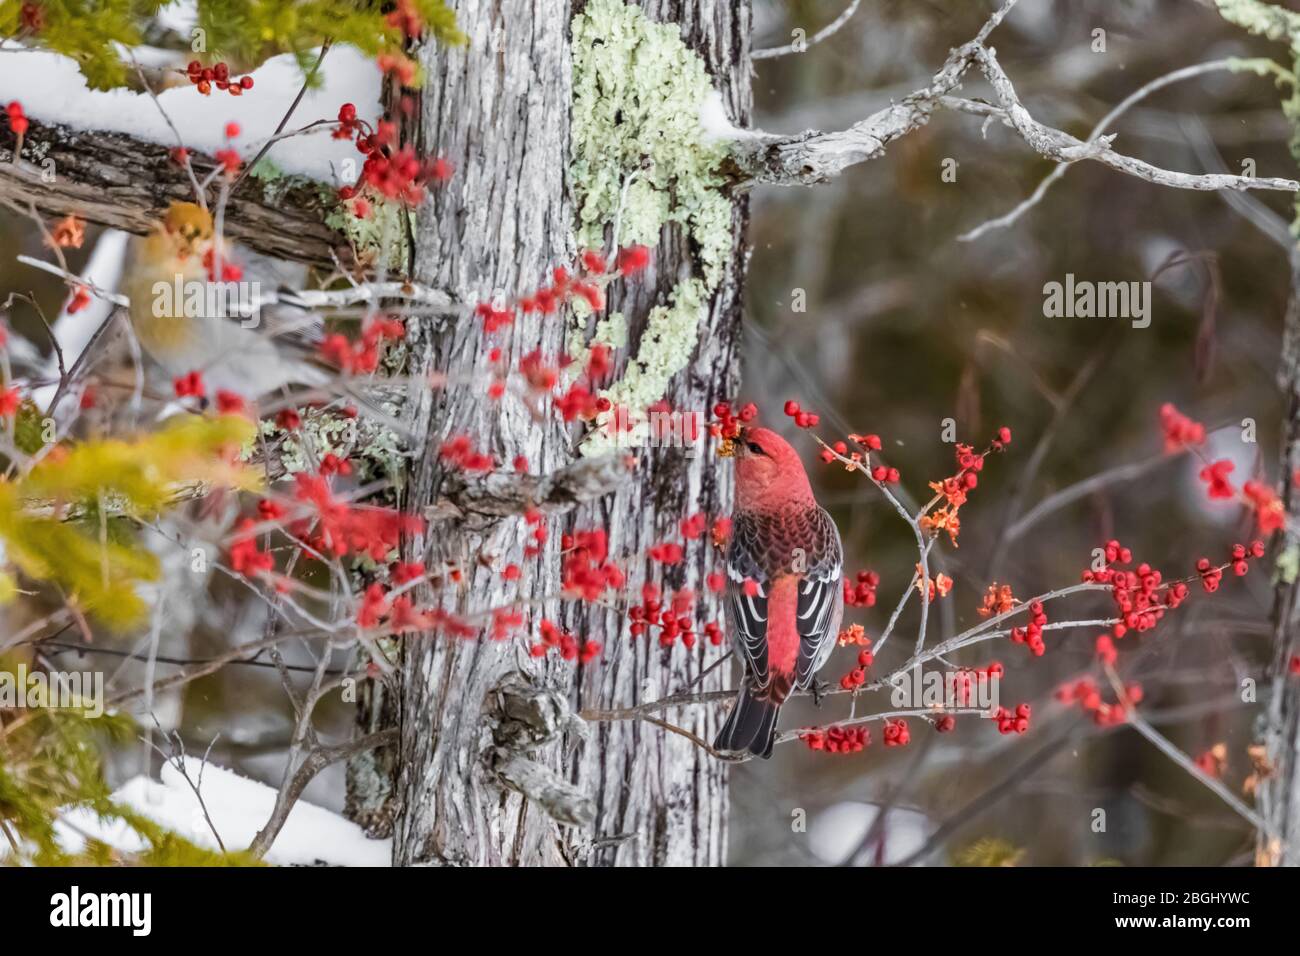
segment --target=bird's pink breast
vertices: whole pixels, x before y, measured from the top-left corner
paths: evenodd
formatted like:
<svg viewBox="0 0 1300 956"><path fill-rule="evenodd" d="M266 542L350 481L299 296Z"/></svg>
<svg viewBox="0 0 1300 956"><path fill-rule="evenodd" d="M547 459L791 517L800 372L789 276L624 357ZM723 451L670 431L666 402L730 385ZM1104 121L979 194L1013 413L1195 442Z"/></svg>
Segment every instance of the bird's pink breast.
<svg viewBox="0 0 1300 956"><path fill-rule="evenodd" d="M800 640L796 627L799 575L781 575L774 580L768 596L768 644L769 668L776 674L794 674Z"/></svg>

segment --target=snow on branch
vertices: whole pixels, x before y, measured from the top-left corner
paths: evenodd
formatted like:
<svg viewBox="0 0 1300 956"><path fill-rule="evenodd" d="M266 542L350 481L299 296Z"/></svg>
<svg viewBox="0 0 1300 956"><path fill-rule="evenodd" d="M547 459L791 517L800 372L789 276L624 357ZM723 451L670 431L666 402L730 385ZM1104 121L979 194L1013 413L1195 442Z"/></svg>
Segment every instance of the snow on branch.
<svg viewBox="0 0 1300 956"><path fill-rule="evenodd" d="M186 167L174 160L172 150L183 146L200 178L221 165L214 155L232 149L244 162L264 158L233 192L225 213L225 236L267 255L317 266L351 265L352 255L347 237L326 222L338 208L333 193L346 169L361 162L349 140L330 136L331 121L345 101L355 104L357 120L372 124L379 118L380 70L353 47L340 44L330 49L328 65L313 88L304 88L299 63L291 53L272 57L248 75L254 85L245 97L205 96L190 84L152 90L165 84L168 70L136 67L146 91L90 89L72 58L46 50L11 47L0 61L0 89L17 92L29 125L15 162L16 137L6 124L0 131L0 201L26 209L29 202L46 215L68 215L137 233L145 232L172 200L193 200L196 184ZM233 142L224 134L231 122L239 125L239 138ZM289 115L301 120L290 133L281 130Z"/></svg>
<svg viewBox="0 0 1300 956"><path fill-rule="evenodd" d="M16 140L7 126L0 130L0 202L24 210L29 203L46 216L74 215L81 219L139 234L147 233L171 201L193 200L193 189L185 169L171 160L169 148L117 132L77 130L67 126L32 121L24 139L20 161L11 161ZM232 194L225 211L225 236L261 253L278 258L332 268L335 256L346 265L353 258L346 237L325 223L327 210L320 190L307 182L280 190L261 190L255 180ZM216 160L191 152L191 162L200 172L217 166Z"/></svg>

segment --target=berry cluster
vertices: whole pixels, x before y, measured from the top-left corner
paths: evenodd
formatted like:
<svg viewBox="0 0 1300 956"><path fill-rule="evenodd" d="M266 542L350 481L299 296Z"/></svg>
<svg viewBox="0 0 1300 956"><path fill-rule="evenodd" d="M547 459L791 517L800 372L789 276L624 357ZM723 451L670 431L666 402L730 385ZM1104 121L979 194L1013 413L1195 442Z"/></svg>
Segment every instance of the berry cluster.
<svg viewBox="0 0 1300 956"><path fill-rule="evenodd" d="M801 409L800 404L793 400L787 400L784 405L784 413L793 420L796 426L800 428L812 428L817 426L820 420L819 416L815 413Z"/></svg>
<svg viewBox="0 0 1300 956"><path fill-rule="evenodd" d="M880 578L878 572L865 570L857 572L855 580L852 584L846 575L843 579L844 601L847 606L873 607L877 600L877 594Z"/></svg>
<svg viewBox="0 0 1300 956"><path fill-rule="evenodd" d="M629 246L619 250L614 271L610 272L608 262L599 252L588 250L580 257L580 266L576 276L566 267L560 266L553 269L550 284L542 286L512 303L482 302L475 307L475 315L484 320L485 332L492 333L513 323L517 312L553 315L569 301L576 297L583 299L592 310L597 311L604 308L605 302L602 287L615 278L631 276L649 264L649 250L643 246Z"/></svg>
<svg viewBox="0 0 1300 956"><path fill-rule="evenodd" d="M1234 544L1230 550L1231 566L1235 575L1239 577L1247 574L1249 569L1248 561L1253 558L1261 558L1265 552L1263 542L1256 540L1248 547L1242 544ZM1196 570L1204 592L1212 593L1218 590L1223 574L1223 567L1215 566L1208 558L1202 557L1196 562Z"/></svg>
<svg viewBox="0 0 1300 956"><path fill-rule="evenodd" d="M1234 463L1228 459L1221 459L1203 466L1199 473L1199 477L1207 486L1207 494L1210 499L1233 499L1236 495L1236 490L1227 476L1236 469Z"/></svg>
<svg viewBox="0 0 1300 956"><path fill-rule="evenodd" d="M851 753L863 751L871 742L869 728L858 726L846 727L832 726L827 728L811 730L800 734L800 738L811 750L832 753Z"/></svg>
<svg viewBox="0 0 1300 956"><path fill-rule="evenodd" d="M872 652L867 649L859 653L859 666L852 669L842 676L839 683L841 688L847 691L853 691L865 684L866 676L866 668L873 660ZM862 662L865 657L865 663Z"/></svg>
<svg viewBox="0 0 1300 956"><path fill-rule="evenodd" d="M926 579L919 561L915 567L914 586L920 591L924 587L930 603L949 594L954 584L953 579L944 573L939 573L932 579Z"/></svg>
<svg viewBox="0 0 1300 956"><path fill-rule="evenodd" d="M547 619L541 619L539 627L541 640L531 645L529 649L530 655L536 658L545 656L552 649L558 650L561 658L567 661L577 660L584 665L598 657L602 650L601 643L589 640L581 643L567 630L563 630Z"/></svg>
<svg viewBox="0 0 1300 956"><path fill-rule="evenodd" d="M860 624L855 623L846 626L837 635L837 646L855 645L868 647L872 644L872 640L866 636L864 629Z"/></svg>
<svg viewBox="0 0 1300 956"><path fill-rule="evenodd" d="M397 147L398 129L396 123L381 119L373 130L359 118L354 104L346 103L339 108L337 127L332 135L338 139L354 139L359 152L366 156L357 182L343 187L338 192L340 201L352 203L352 213L360 218L367 218L370 212L370 202L363 193L367 188L380 197L417 207L425 197L428 183L445 183L453 173L450 162L442 158L418 158L412 145Z"/></svg>
<svg viewBox="0 0 1300 956"><path fill-rule="evenodd" d="M993 451L1004 451L1011 441L1011 430L1005 426L1000 428L990 441L988 451L978 454L972 446L958 443L955 448L955 456L958 469L956 473L940 482L930 482L929 486L944 503L931 511L934 500L927 506L918 520L923 531L933 534L943 531L949 535L952 544L956 547L961 528L959 510L966 502L969 494L978 484L978 474L982 470L986 455Z"/></svg>
<svg viewBox="0 0 1300 956"><path fill-rule="evenodd" d="M752 403L747 403L737 411L733 411L731 404L727 402L719 402L714 407L713 411L716 421L710 424L710 433L713 437L728 441L733 440L739 437L742 427L755 419L758 411L756 406Z"/></svg>
<svg viewBox="0 0 1300 956"><path fill-rule="evenodd" d="M249 532L257 525L253 519L246 517L237 522L236 528L241 534L237 535L229 548L228 562L234 573L250 577L255 577L272 570L274 566L274 558L270 553L261 551L258 547L255 536Z"/></svg>
<svg viewBox="0 0 1300 956"><path fill-rule="evenodd" d="M882 734L885 747L905 746L910 743L910 728L905 719L885 720Z"/></svg>
<svg viewBox="0 0 1300 956"><path fill-rule="evenodd" d="M1047 622L1047 619L1042 602L1034 601L1029 606L1030 620L1024 628L1013 627L1009 636L1012 642L1019 644L1026 644L1034 656L1042 656L1045 651L1045 644L1043 638L1043 629Z"/></svg>
<svg viewBox="0 0 1300 956"><path fill-rule="evenodd" d="M451 466L469 472L489 472L495 469L495 462L491 454L477 451L471 438L466 435L458 435L450 438L439 447L439 457Z"/></svg>
<svg viewBox="0 0 1300 956"><path fill-rule="evenodd" d="M563 555L561 574L562 587L566 592L590 601L597 599L605 590L621 588L625 582L625 576L618 564L609 561L607 532L600 528L579 530L561 536L561 548Z"/></svg>
<svg viewBox="0 0 1300 956"><path fill-rule="evenodd" d="M1110 703L1105 702L1095 681L1085 676L1077 681L1062 685L1056 692L1055 696L1058 701L1067 704L1077 704L1084 711L1092 715L1094 722L1099 726L1112 726L1124 723L1127 718L1129 704L1135 705L1142 700L1143 692L1141 685L1136 683L1130 683L1124 686L1125 701Z"/></svg>
<svg viewBox="0 0 1300 956"><path fill-rule="evenodd" d="M424 530L424 519L389 508L345 502L333 497L326 477L300 472L295 477L294 499L307 506L310 514L289 526L290 533L309 544L315 551L338 557L346 555L365 555L377 562L386 560L389 553L397 549L401 534L418 533Z"/></svg>
<svg viewBox="0 0 1300 956"><path fill-rule="evenodd" d="M1264 482L1251 480L1244 483L1242 490L1244 498L1255 509L1257 529L1260 534L1267 535L1284 528L1286 521L1285 507L1273 488Z"/></svg>
<svg viewBox="0 0 1300 956"><path fill-rule="evenodd" d="M1130 570L1121 569L1118 565L1129 564L1133 561L1132 551L1113 538L1106 543L1104 550L1105 567L1098 571L1085 570L1082 575L1082 581L1111 585L1111 592L1120 620L1114 625L1112 633L1115 638L1122 638L1130 629L1141 633L1154 628L1168 610L1176 609L1187 597L1188 589L1181 581L1164 586L1162 573L1145 562Z"/></svg>
<svg viewBox="0 0 1300 956"><path fill-rule="evenodd" d="M328 334L317 349L324 360L333 364L347 374L370 374L378 368L381 344L387 341L401 341L405 336L406 330L401 322L393 318L377 317L367 322L358 341L354 342L341 333Z"/></svg>
<svg viewBox="0 0 1300 956"><path fill-rule="evenodd" d="M982 606L976 610L981 619L1000 615L1011 612L1019 603L1014 596L1011 586L1007 585L999 585L995 582L989 585L983 598Z"/></svg>
<svg viewBox="0 0 1300 956"><path fill-rule="evenodd" d="M978 485L978 473L982 471L985 456L975 452L972 446L958 443L955 448L955 454L958 472L954 475L944 479L934 490L945 498L948 506L957 508L966 503L968 493Z"/></svg>
<svg viewBox="0 0 1300 956"><path fill-rule="evenodd" d="M628 610L631 621L630 631L633 638L646 633L652 627L660 627L659 642L662 648L672 647L680 640L687 649L693 648L696 642L693 619L690 612L694 601L694 595L687 589L678 592L669 603L669 607L664 607L658 587L648 582L642 587L642 604L633 606ZM706 634L715 646L721 642L721 628L715 623L712 630L706 629Z"/></svg>
<svg viewBox="0 0 1300 956"><path fill-rule="evenodd" d="M1184 415L1171 403L1166 403L1161 406L1159 413L1164 437L1164 449L1167 454L1178 452L1189 446L1197 446L1204 443L1206 434L1205 426Z"/></svg>
<svg viewBox="0 0 1300 956"><path fill-rule="evenodd" d="M6 113L11 129L15 135L21 137L26 133L29 127L29 121L24 112L20 102L15 100L8 103Z"/></svg>
<svg viewBox="0 0 1300 956"><path fill-rule="evenodd" d="M1027 703L1022 703L1017 705L1013 712L1004 707L999 707L994 717L997 722L999 733L1004 734L1023 734L1029 729L1031 712L1031 706Z"/></svg>
<svg viewBox="0 0 1300 956"><path fill-rule="evenodd" d="M204 67L197 59L189 62L185 74L191 83L197 87L199 93L206 96L210 94L213 87L227 92L234 96L238 96L254 87L254 79L248 74L236 79L231 76L228 64L220 61L209 67Z"/></svg>

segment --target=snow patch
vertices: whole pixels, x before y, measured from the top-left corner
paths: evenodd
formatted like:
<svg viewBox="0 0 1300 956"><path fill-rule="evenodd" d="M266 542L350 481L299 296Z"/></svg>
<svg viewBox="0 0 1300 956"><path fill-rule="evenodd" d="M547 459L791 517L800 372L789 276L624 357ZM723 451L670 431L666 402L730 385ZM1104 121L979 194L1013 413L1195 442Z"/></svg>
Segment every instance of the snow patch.
<svg viewBox="0 0 1300 956"><path fill-rule="evenodd" d="M94 296L78 314L69 314L66 309L71 299L66 300L62 311L52 327L64 356L64 364L70 368L82 354L95 332L108 317L115 305L109 300ZM81 276L86 282L104 290L115 290L118 286L125 264L128 235L118 230L109 229L104 232L98 240ZM30 395L39 408L47 409L56 392L59 373L57 355L51 354L45 362L41 377L55 381L50 384L33 389Z"/></svg>
<svg viewBox="0 0 1300 956"><path fill-rule="evenodd" d="M762 138L764 134L760 132L735 126L731 121L721 94L715 89L709 89L700 105L700 124L703 140L708 143Z"/></svg>
<svg viewBox="0 0 1300 956"><path fill-rule="evenodd" d="M839 864L859 846L868 833L880 809L876 805L846 800L832 805L811 819L808 832L810 850L819 859L830 864ZM887 865L901 862L923 846L934 826L924 815L915 811L901 808L891 808L881 832L881 842L884 846L883 863Z"/></svg>
<svg viewBox="0 0 1300 956"><path fill-rule="evenodd" d="M389 866L391 862L391 840L369 840L359 826L334 813L299 800L264 860L277 865ZM277 791L218 766L188 756L184 761L189 779L197 783L202 772L201 792L206 809L227 850L245 849L272 814ZM170 764L163 764L160 783L142 775L131 779L112 795L115 800L198 845L215 851L220 849L195 794L178 769ZM122 820L102 820L86 809L72 809L64 814L55 826L61 845L75 853L88 837L97 839L123 852L137 852L147 846L138 833Z"/></svg>
<svg viewBox="0 0 1300 956"><path fill-rule="evenodd" d="M116 132L169 147L177 146L176 137L148 94L125 89L91 91L71 58L44 50L21 50L11 47L0 59L0 102L19 101L27 115L43 123L60 123L78 130ZM245 160L251 159L273 132L303 85L303 75L292 53L270 58L252 72L254 88L238 98L217 90L205 97L189 83L160 91L158 99L188 148L210 154L232 145ZM380 72L374 62L352 46L332 47L320 69L322 84L306 93L286 128L292 130L321 119L334 120L343 102L355 104L359 118L374 124L380 116ZM354 181L361 158L351 141L332 139L330 126L274 144L267 156L279 170L325 182ZM223 137L226 123L238 122L242 134L231 144ZM338 173L346 161L351 164L351 175Z"/></svg>

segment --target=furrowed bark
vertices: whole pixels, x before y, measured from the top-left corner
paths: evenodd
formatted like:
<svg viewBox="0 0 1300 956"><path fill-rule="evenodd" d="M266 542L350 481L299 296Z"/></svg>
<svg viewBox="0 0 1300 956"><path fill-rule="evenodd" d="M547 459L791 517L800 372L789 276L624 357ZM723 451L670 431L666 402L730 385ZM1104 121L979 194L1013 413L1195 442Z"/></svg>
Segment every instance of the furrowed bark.
<svg viewBox="0 0 1300 956"><path fill-rule="evenodd" d="M629 642L624 611L550 600L528 610L530 629L545 615L605 649L592 665L528 657L518 636L503 642L442 637L408 639L404 646L397 706L401 733L390 797L380 805L354 808L371 820L392 819L396 864L721 864L725 858L726 768L680 737L634 721L583 726L576 711L633 705L682 689L722 652L714 647L664 651L645 637ZM414 242L416 279L488 299L497 291L513 297L543 284L554 266L573 262L572 184L567 181L570 92L569 25L576 8L567 0L504 4L464 0L452 4L469 43L462 49L424 47L420 55L428 76L416 137L420 150L450 157L457 176L420 211ZM435 523L410 552L436 568L449 561L462 569L465 584L453 608L461 614L554 595L560 580L559 534L573 528L607 528L612 556L635 554L672 533L681 517L693 512L729 513L731 483L709 445L692 458L682 449L638 450L638 469L609 494L552 521L550 539L538 559L520 558L528 528L520 519ZM424 454L413 466L406 507L433 515L457 479L443 472L436 449L448 435L469 434L501 463L526 454L533 471L554 472L573 461L579 432L536 421L516 402L494 403L469 388L414 395L405 415ZM733 253L702 328L691 365L674 379L666 398L675 409L704 411L734 392L746 205L742 197L733 205ZM649 0L641 5L654 21L680 23L683 40L703 57L736 122L748 121L748 3L731 0ZM525 315L495 343L472 321L444 330L412 328L413 372L485 370L487 350L500 343L510 364L535 347L554 357L563 347L564 323ZM669 226L646 274L608 288L610 306L629 316L629 354L634 354L648 313L684 273L700 271L686 238ZM695 542L665 584L709 595L702 578L717 560L704 542ZM699 707L673 716L703 738L716 731L717 712ZM521 563L523 578L512 585L481 561ZM725 676L715 672L698 689L719 689ZM639 560L627 568L634 586L645 567ZM361 722L373 732L381 722L363 713ZM719 609L705 596L704 612L716 618Z"/></svg>
<svg viewBox="0 0 1300 956"><path fill-rule="evenodd" d="M194 201L194 189L184 169L171 160L169 148L118 133L74 130L66 126L33 122L24 138L20 162L11 162L16 139L7 125L0 129L0 201L26 211L29 202L43 215L61 217L71 213L87 221L143 235L160 219L171 200ZM266 190L256 176L248 176L229 199L223 225L227 237L258 252L282 259L333 269L332 254L348 265L353 257L347 239L324 222L329 211L323 196L328 187L306 184ZM191 163L201 178L218 164L211 157L191 151Z"/></svg>
<svg viewBox="0 0 1300 956"><path fill-rule="evenodd" d="M1273 832L1258 835L1257 862L1261 865L1300 866L1300 683L1288 672L1291 657L1300 652L1297 629L1300 624L1300 575L1296 574L1300 554L1300 496L1291 477L1300 469L1300 250L1291 251L1291 293L1285 319L1282 366L1279 379L1287 409L1280 466L1279 491L1286 508L1287 521L1275 573L1273 620L1273 652L1266 678L1267 710L1263 717L1262 740L1265 760L1257 790L1257 808Z"/></svg>

